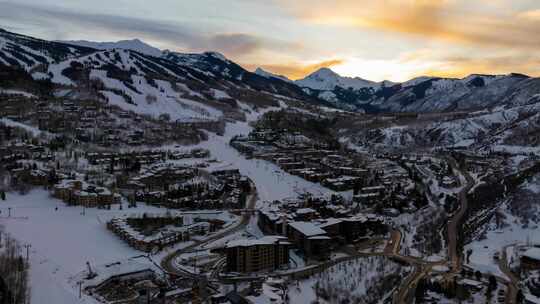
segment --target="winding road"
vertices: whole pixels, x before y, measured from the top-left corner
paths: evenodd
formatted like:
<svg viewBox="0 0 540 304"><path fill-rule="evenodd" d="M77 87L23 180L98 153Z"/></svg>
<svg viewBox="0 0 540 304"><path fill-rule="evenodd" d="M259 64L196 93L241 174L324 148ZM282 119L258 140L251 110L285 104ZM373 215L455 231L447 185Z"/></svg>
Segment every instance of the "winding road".
<svg viewBox="0 0 540 304"><path fill-rule="evenodd" d="M217 234L211 236L201 241L198 241L193 244L182 249L178 250L167 256L161 261L161 267L170 274L181 276L186 276L192 278L198 278L199 275L187 271L176 266L176 259L183 254L187 253L198 247L206 245L212 242L244 230L247 225L248 225L253 214L250 212L242 213L242 217L240 221L232 227L225 230ZM255 186L252 184L252 190L247 199L246 209L254 209L258 198Z"/></svg>
<svg viewBox="0 0 540 304"><path fill-rule="evenodd" d="M399 304L404 304L409 302L411 296L410 292L414 290L420 280L427 276L435 265L443 265L445 264L451 267L451 273L459 273L462 267L461 254L458 250L458 236L460 223L468 208L467 194L475 184L474 179L465 171L461 171L455 159L448 157L447 160L454 172L462 172L466 179L467 183L458 194L459 209L451 216L448 222L447 229L448 253L448 262L431 263L420 259L412 263L417 265L415 272L408 277L400 287L394 299L394 303Z"/></svg>
<svg viewBox="0 0 540 304"><path fill-rule="evenodd" d="M400 245L401 247L402 234L400 230L396 229L391 232L391 237L386 246L384 250L384 253L389 254L399 255Z"/></svg>
<svg viewBox="0 0 540 304"><path fill-rule="evenodd" d="M456 172L462 172L466 179L467 183L458 194L459 208L452 216L448 222L447 230L448 248L448 256L452 271L455 273L459 272L461 269L462 258L461 260L462 253L458 251L458 241L459 229L458 224L459 226L468 208L467 194L475 184L474 180L467 171L460 171L456 161L452 158L448 158L448 161L455 173Z"/></svg>
<svg viewBox="0 0 540 304"><path fill-rule="evenodd" d="M462 252L458 252L458 238L461 227L460 224L468 209L467 193L474 187L475 181L466 170L460 170L455 159L449 157L447 160L455 172L461 172L466 180L466 184L458 194L459 208L451 217L448 222L447 229L448 253L448 260L447 265L451 267L451 271L447 275L458 274L463 269L462 260ZM394 303L402 304L409 303L412 295L409 293L414 290L420 280L428 275L434 265L426 263L422 267L422 263L418 263L415 272L409 276L401 286L394 299ZM501 270L510 280L510 281L497 277L498 281L507 285L507 291L505 299L505 304L516 304L519 287L519 280L511 270L508 265L506 250L509 246L505 246L503 250L499 264Z"/></svg>

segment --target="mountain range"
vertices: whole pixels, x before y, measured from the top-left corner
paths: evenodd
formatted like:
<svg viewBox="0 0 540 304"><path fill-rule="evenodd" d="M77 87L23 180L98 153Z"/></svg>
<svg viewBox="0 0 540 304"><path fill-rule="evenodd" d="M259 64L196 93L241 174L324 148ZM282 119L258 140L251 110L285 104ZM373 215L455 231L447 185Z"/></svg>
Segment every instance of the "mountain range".
<svg viewBox="0 0 540 304"><path fill-rule="evenodd" d="M69 98L93 98L98 97L112 104L137 113L152 115L168 114L174 119L207 118L212 119L223 114L237 112L244 104L253 107L279 106L282 101L297 102L306 102L314 104L327 104L327 102L304 92L300 87L282 80L268 79L246 70L218 53L186 54L167 51L160 52L158 57L157 50L137 40L107 43L47 41L0 30L0 72L8 76L0 78L0 87L19 85L24 81L26 86L36 87L41 82L50 82L54 88L52 95ZM14 75L20 75L15 80Z"/></svg>
<svg viewBox="0 0 540 304"><path fill-rule="evenodd" d="M463 110L473 110L500 105L521 105L536 101L540 90L540 79L516 73L505 75L491 75L473 74L461 79L421 76L402 83L396 83L388 81L376 82L367 80L357 77L353 78L341 76L327 68L322 68L304 78L293 82L310 95L328 101L337 107L351 110L371 112L433 112ZM264 71L258 70L259 75L269 78L284 78Z"/></svg>
<svg viewBox="0 0 540 304"><path fill-rule="evenodd" d="M252 73L217 52L189 54L157 49L137 39L114 42L67 41L48 41L0 30L0 66L4 69L19 69L35 81L51 81L57 89L55 93L78 97L95 94L120 107L145 114L157 114L168 112L177 118L186 117L181 113L189 111L211 115L209 108L217 108L219 112L226 112L242 103L258 106L278 105L285 101L294 101L327 106L354 111L377 112L432 112L480 109L502 105L524 105L538 101L540 94L540 79L519 74L497 75L486 75L474 74L461 79L423 76L401 83L386 81L380 82L341 76L327 68L322 68L302 79L293 81L284 76L272 74L260 68Z"/></svg>

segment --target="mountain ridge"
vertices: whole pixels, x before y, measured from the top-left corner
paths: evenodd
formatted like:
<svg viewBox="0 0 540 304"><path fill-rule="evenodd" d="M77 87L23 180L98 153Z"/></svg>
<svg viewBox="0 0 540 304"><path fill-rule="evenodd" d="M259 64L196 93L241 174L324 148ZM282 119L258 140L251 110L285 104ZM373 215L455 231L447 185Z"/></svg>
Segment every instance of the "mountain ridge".
<svg viewBox="0 0 540 304"><path fill-rule="evenodd" d="M137 38L129 40L121 40L113 42L100 42L84 40L78 40L56 41L56 42L79 46L92 48L100 50L111 50L116 48L121 49L127 49L135 51L156 57L160 57L162 54L161 50L152 46Z"/></svg>
<svg viewBox="0 0 540 304"><path fill-rule="evenodd" d="M145 54L135 50L118 48L99 50L94 48L38 39L5 31L0 34L0 73L7 75L0 84L18 84L8 77L14 68L27 75L19 78L27 86L38 86L28 81L49 81L50 94L64 97L100 99L126 110L156 117L166 113L174 119L188 120L194 117L214 119L231 114L238 118L246 107L279 107L282 102L308 102L312 104L327 104L323 100L307 95L301 88L278 79L269 80L248 71L216 52L207 52L200 54L185 54L168 52L158 57Z"/></svg>
<svg viewBox="0 0 540 304"><path fill-rule="evenodd" d="M103 88L121 92L128 104L133 100L140 100L145 93L136 88L142 76L150 84L154 84L156 80L167 81L175 88L187 86L181 93L215 102L217 95L222 104L224 100L276 105L278 100L287 99L361 112L439 112L459 110L473 110L502 105L525 104L540 94L540 85L536 79L522 74L493 75L473 74L463 78L450 78L422 76L400 83L386 81L376 82L357 77L344 77L328 68L321 68L302 79L295 81L260 69L250 72L218 52L209 52L190 54L157 49L137 39L112 43L82 42L78 45L35 38L2 30L0 34L0 64L24 69L36 80L49 80L57 85L84 88L81 82L100 78ZM100 72L95 71L105 71L104 77L97 77Z"/></svg>

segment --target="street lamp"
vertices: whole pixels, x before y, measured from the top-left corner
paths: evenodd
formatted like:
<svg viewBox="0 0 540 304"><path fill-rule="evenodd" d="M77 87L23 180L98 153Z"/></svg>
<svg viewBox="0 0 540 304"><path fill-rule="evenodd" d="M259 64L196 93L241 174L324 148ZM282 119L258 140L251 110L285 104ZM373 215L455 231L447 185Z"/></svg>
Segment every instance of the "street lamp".
<svg viewBox="0 0 540 304"><path fill-rule="evenodd" d="M28 264L29 258L29 249L31 248L31 244L25 244L24 246L26 249L26 258Z"/></svg>
<svg viewBox="0 0 540 304"><path fill-rule="evenodd" d="M82 298L82 287L83 281L78 281L77 283L79 287L79 299Z"/></svg>

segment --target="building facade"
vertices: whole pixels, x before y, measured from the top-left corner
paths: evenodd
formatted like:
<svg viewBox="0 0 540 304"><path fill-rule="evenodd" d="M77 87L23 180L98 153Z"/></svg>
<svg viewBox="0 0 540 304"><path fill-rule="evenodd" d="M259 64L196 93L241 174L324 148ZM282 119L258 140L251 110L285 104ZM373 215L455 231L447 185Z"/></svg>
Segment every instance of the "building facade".
<svg viewBox="0 0 540 304"><path fill-rule="evenodd" d="M250 273L264 271L273 271L283 266L288 265L289 255L288 251L291 244L284 237L274 236L267 236L257 240L249 240L245 239L229 242L226 247L227 261L227 272Z"/></svg>

